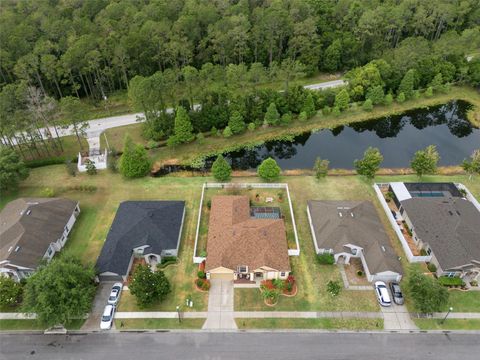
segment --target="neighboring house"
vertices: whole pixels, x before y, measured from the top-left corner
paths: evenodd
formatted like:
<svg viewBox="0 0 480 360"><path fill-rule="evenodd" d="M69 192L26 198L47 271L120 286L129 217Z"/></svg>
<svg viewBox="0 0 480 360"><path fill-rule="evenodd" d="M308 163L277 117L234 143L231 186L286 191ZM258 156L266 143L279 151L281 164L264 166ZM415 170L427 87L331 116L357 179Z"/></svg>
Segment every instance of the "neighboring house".
<svg viewBox="0 0 480 360"><path fill-rule="evenodd" d="M0 274L12 277L18 281L23 278L30 276L37 268L44 259L48 261L53 257L56 252L60 251L63 247L80 211L79 205L77 201L61 198L20 198L7 204L0 214L0 237L1 241L0 252Z"/></svg>
<svg viewBox="0 0 480 360"><path fill-rule="evenodd" d="M285 226L279 210L275 208L270 212L266 212L267 207L258 212L249 206L249 198L245 196L213 196L211 203L211 209L209 221L207 244L207 255L205 267L207 278L212 279L234 280L238 283L248 283L254 286L258 286L261 280L272 279L286 279L291 271L289 260Z"/></svg>
<svg viewBox="0 0 480 360"><path fill-rule="evenodd" d="M126 201L121 203L118 209L96 264L96 268L101 281L125 281L130 271L134 257L144 258L146 263L154 267L161 262L162 257L171 256L177 256L181 237L185 212L185 201Z"/></svg>
<svg viewBox="0 0 480 360"><path fill-rule="evenodd" d="M317 254L326 253L334 254L335 262L341 260L348 264L351 258L360 258L368 281L400 281L402 276L402 268L398 257L391 245L390 240L384 229L373 204L369 201L308 201L307 211L314 243Z"/></svg>
<svg viewBox="0 0 480 360"><path fill-rule="evenodd" d="M411 232L416 248L424 250L426 254L432 256L431 262L437 266L437 276L455 276L475 278L480 274L480 212L473 203L466 199L462 193L453 183L390 183L388 188L399 211L396 215L397 220L405 222Z"/></svg>

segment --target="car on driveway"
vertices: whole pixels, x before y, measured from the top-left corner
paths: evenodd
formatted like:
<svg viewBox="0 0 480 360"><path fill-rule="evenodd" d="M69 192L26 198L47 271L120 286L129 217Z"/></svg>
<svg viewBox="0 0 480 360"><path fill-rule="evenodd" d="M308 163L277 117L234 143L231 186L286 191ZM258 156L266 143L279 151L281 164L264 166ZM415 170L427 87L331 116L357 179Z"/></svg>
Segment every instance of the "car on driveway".
<svg viewBox="0 0 480 360"><path fill-rule="evenodd" d="M377 298L377 299L381 306L385 306L386 307L391 306L391 301L389 293L387 287L385 283L381 281L377 281L374 285L375 291Z"/></svg>
<svg viewBox="0 0 480 360"><path fill-rule="evenodd" d="M104 311L102 315L100 326L100 329L104 330L108 330L111 329L113 322L115 310L115 306L108 304L107 306L106 304Z"/></svg>
<svg viewBox="0 0 480 360"><path fill-rule="evenodd" d="M398 305L403 305L404 303L404 299L400 286L398 282L390 282L390 288L392 295L394 303Z"/></svg>
<svg viewBox="0 0 480 360"><path fill-rule="evenodd" d="M122 283L115 283L112 287L107 303L113 305L117 305L118 301L119 301L123 285Z"/></svg>

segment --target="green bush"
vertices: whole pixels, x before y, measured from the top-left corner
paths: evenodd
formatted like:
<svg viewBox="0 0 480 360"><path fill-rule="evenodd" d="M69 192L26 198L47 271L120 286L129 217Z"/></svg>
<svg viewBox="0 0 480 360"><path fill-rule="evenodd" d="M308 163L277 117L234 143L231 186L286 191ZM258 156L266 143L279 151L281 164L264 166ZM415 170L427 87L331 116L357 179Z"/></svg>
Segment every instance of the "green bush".
<svg viewBox="0 0 480 360"><path fill-rule="evenodd" d="M441 285L449 287L464 286L465 286L465 282L460 278L458 277L452 277L442 276L438 278L438 281Z"/></svg>
<svg viewBox="0 0 480 360"><path fill-rule="evenodd" d="M248 130L250 131L254 131L256 127L255 125L256 124L252 122L248 124Z"/></svg>
<svg viewBox="0 0 480 360"><path fill-rule="evenodd" d="M21 300L23 292L23 288L21 284L16 282L12 279L8 277L0 276L0 306L5 307L13 307L18 304Z"/></svg>
<svg viewBox="0 0 480 360"><path fill-rule="evenodd" d="M280 175L281 170L274 159L270 158L268 158L263 161L260 166L259 166L257 171L259 176L264 180L269 181L273 181L277 179Z"/></svg>
<svg viewBox="0 0 480 360"><path fill-rule="evenodd" d="M362 107L364 111L372 111L373 109L373 104L371 99L367 99L363 104Z"/></svg>
<svg viewBox="0 0 480 360"><path fill-rule="evenodd" d="M51 198L55 196L55 192L53 188L47 187L41 191L42 198L43 197Z"/></svg>
<svg viewBox="0 0 480 360"><path fill-rule="evenodd" d="M334 255L329 253L323 253L317 255L317 261L319 264L326 265L333 265L335 262Z"/></svg>
<svg viewBox="0 0 480 360"><path fill-rule="evenodd" d="M434 265L436 264L430 263L428 263L427 268L431 273L436 273L437 269L438 268Z"/></svg>
<svg viewBox="0 0 480 360"><path fill-rule="evenodd" d="M359 270L356 272L357 276L362 277L364 274L362 270Z"/></svg>
<svg viewBox="0 0 480 360"><path fill-rule="evenodd" d="M327 292L334 297L339 295L341 288L341 286L339 282L330 280L327 284Z"/></svg>
<svg viewBox="0 0 480 360"><path fill-rule="evenodd" d="M304 111L302 111L299 115L299 120L303 122L303 121L307 121L308 120L308 116L306 112Z"/></svg>
<svg viewBox="0 0 480 360"><path fill-rule="evenodd" d="M206 277L206 275L204 271L200 270L197 272L197 274L198 278L203 279L207 278Z"/></svg>
<svg viewBox="0 0 480 360"><path fill-rule="evenodd" d="M230 180L232 170L230 164L226 161L222 155L219 155L212 165L212 173L214 177L217 181L222 181L222 182Z"/></svg>
<svg viewBox="0 0 480 360"><path fill-rule="evenodd" d="M25 166L29 168L35 168L52 165L63 164L65 163L66 159L63 157L55 157L57 158L52 158L33 160L27 161L25 162ZM75 163L78 161L78 158L74 158L70 160Z"/></svg>
<svg viewBox="0 0 480 360"><path fill-rule="evenodd" d="M234 134L233 133L229 126L228 126L224 129L223 134L223 136L226 138L230 137Z"/></svg>

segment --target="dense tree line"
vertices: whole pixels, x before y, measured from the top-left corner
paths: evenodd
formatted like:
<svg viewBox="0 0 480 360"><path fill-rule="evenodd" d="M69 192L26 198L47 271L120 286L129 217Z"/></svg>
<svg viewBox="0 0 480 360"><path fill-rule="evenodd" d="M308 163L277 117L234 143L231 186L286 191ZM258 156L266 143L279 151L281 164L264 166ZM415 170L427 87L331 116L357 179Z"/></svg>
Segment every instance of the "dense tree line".
<svg viewBox="0 0 480 360"><path fill-rule="evenodd" d="M305 64L307 75L317 71L336 71L362 65L373 59L383 56L395 56L401 74L408 70L410 62L423 54L431 43L445 52L460 36L467 48L475 49L475 41L471 41L478 32L480 9L477 0L454 1L450 0L373 0L369 1L347 0L231 0L204 1L200 0L81 0L21 1L7 0L2 2L0 17L0 81L3 85L23 80L51 97L59 98L67 95L84 96L101 99L114 90L127 88L131 79L136 76L150 76L156 72L191 66L200 70L203 64L209 63L222 65L258 63L267 66L289 59ZM391 51L400 47L403 53Z"/></svg>

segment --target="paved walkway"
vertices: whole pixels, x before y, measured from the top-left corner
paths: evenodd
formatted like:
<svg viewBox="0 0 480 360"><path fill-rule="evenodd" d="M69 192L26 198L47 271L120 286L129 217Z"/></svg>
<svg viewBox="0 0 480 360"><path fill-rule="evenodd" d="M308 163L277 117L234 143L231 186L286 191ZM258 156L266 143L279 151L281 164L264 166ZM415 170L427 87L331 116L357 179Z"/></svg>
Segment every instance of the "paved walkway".
<svg viewBox="0 0 480 360"><path fill-rule="evenodd" d="M234 317L234 294L233 281L214 279L210 281L211 285L209 293L207 319L201 329L213 329L217 330L222 329L238 329Z"/></svg>
<svg viewBox="0 0 480 360"><path fill-rule="evenodd" d="M347 277L343 263L338 263L339 270L341 275L344 286L345 289L352 290L367 291L371 291L373 290L372 286L364 285L350 285L350 284Z"/></svg>
<svg viewBox="0 0 480 360"><path fill-rule="evenodd" d="M381 311L383 315L384 321L384 330L417 330L418 328L413 321L405 305L399 305L392 303L391 307L381 307Z"/></svg>

